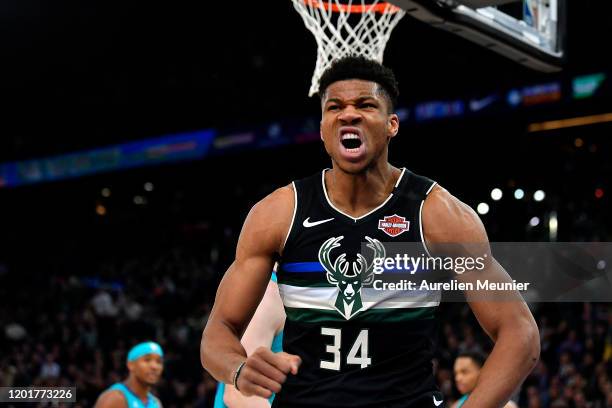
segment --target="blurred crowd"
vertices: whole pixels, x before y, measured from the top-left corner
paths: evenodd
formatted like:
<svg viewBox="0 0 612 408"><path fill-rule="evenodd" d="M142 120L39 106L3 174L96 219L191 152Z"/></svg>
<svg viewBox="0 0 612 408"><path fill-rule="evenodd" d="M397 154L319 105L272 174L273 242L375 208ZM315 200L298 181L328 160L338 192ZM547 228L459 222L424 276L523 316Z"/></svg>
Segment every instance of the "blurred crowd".
<svg viewBox="0 0 612 408"><path fill-rule="evenodd" d="M532 408L601 408L612 407L612 329L609 324L612 317L609 304L593 303L541 303L530 305L540 331L541 347L540 362L513 397L519 407ZM459 397L453 381L453 364L457 355L462 352L489 352L493 344L482 331L467 305L458 308L453 304L442 304L441 309L442 326L438 359L436 363L438 384L446 395Z"/></svg>
<svg viewBox="0 0 612 408"><path fill-rule="evenodd" d="M217 282L217 271L203 264L197 255L190 254L183 248L173 248L149 258L136 258L117 263L104 263L94 278L87 276L54 276L43 273L27 277L36 280L44 290L18 290L24 285L23 278L5 270L0 279L0 290L3 301L0 310L0 325L3 330L0 342L0 386L28 386L33 384L51 386L76 386L79 406L91 407L102 390L127 376L125 360L128 349L137 342L149 339L156 339L165 349L165 373L156 391L166 407L210 407L216 382L202 370L199 361L199 340L212 303Z"/></svg>

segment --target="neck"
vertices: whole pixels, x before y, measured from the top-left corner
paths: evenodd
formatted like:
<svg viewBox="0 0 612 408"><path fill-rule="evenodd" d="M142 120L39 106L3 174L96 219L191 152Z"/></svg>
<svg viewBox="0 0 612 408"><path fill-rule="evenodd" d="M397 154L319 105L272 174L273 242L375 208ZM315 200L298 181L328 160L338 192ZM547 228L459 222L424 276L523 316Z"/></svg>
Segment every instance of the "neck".
<svg viewBox="0 0 612 408"><path fill-rule="evenodd" d="M148 398L148 392L150 391L150 387L140 381L134 376L131 374L125 382L125 385L140 399L144 402L146 402Z"/></svg>
<svg viewBox="0 0 612 408"><path fill-rule="evenodd" d="M367 213L381 204L386 200L391 193L402 171L385 161L382 164L374 166L361 173L355 174L347 173L334 164L333 169L326 172L325 177L326 189L330 200L335 206L353 217L358 217Z"/></svg>

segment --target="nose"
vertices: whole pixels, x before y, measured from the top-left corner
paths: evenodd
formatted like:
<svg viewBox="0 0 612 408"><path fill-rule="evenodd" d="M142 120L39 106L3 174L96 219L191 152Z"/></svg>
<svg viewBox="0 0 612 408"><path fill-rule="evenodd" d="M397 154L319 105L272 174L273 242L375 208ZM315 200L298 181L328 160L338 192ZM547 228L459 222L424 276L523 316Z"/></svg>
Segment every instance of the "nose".
<svg viewBox="0 0 612 408"><path fill-rule="evenodd" d="M347 105L342 111L338 117L338 120L344 125L352 125L356 124L360 122L362 118L359 112L351 105Z"/></svg>

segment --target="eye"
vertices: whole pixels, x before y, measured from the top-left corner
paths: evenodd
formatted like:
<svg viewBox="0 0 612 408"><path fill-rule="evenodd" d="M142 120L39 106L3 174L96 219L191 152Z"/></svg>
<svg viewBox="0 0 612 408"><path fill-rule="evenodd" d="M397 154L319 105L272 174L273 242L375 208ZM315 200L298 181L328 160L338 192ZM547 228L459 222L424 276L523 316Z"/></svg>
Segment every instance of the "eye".
<svg viewBox="0 0 612 408"><path fill-rule="evenodd" d="M339 109L339 106L337 105L329 105L327 108L328 111L335 111Z"/></svg>
<svg viewBox="0 0 612 408"><path fill-rule="evenodd" d="M368 102L367 102L360 104L360 107L363 108L375 108L377 107L374 103Z"/></svg>

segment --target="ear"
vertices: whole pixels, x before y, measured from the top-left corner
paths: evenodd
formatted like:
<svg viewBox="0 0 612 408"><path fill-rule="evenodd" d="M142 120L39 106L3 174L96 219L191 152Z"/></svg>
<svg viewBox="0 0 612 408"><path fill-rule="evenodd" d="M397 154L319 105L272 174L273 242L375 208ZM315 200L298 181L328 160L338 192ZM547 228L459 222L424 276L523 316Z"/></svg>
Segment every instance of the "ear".
<svg viewBox="0 0 612 408"><path fill-rule="evenodd" d="M391 138L396 136L399 130L399 118L397 114L393 113L389 115L388 124L388 137Z"/></svg>
<svg viewBox="0 0 612 408"><path fill-rule="evenodd" d="M320 138L323 142L322 126L322 120L320 123Z"/></svg>

